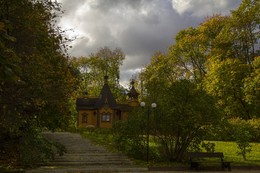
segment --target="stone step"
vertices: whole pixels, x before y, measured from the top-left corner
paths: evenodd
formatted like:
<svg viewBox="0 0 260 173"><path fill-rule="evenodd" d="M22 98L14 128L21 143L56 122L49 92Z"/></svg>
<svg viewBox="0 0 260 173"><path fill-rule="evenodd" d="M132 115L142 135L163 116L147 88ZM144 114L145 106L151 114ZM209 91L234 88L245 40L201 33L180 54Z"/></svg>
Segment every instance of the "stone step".
<svg viewBox="0 0 260 173"><path fill-rule="evenodd" d="M68 156L103 156L101 157L106 156L111 156L122 157L126 157L126 158L128 157L120 153L116 153L102 152L92 152L94 153L90 152L82 152L80 153L66 153L62 156L59 157Z"/></svg>
<svg viewBox="0 0 260 173"><path fill-rule="evenodd" d="M93 160L101 160L99 161L108 160L122 160L120 161L124 160L126 161L130 159L123 157L95 157L97 156L93 157L88 157L90 156L86 157L81 157L75 156L73 157L61 157L54 159L57 161L71 160L73 161L82 160L86 161Z"/></svg>
<svg viewBox="0 0 260 173"><path fill-rule="evenodd" d="M55 160L74 160L72 161L77 160L130 160L126 157L119 156L104 156L106 157L98 156L82 156L84 157L75 155L74 156L70 156L56 157Z"/></svg>
<svg viewBox="0 0 260 173"><path fill-rule="evenodd" d="M96 149L90 150L84 149L86 150L80 149L82 150L75 150L69 149L69 148L65 146L67 151L66 152L66 153L71 154L76 153L80 154L81 153L107 153L102 151Z"/></svg>
<svg viewBox="0 0 260 173"><path fill-rule="evenodd" d="M69 161L83 161L87 162L95 160L94 161L98 160L96 161L103 162L108 160L111 161L118 161L122 162L123 161L128 162L132 162L128 159L124 158L111 158L109 159L105 158L101 158L95 157L97 158L59 158L55 159L56 162Z"/></svg>
<svg viewBox="0 0 260 173"><path fill-rule="evenodd" d="M99 159L87 159L89 160L85 159L81 160L77 159L78 160L66 159L62 159L64 160L56 159L55 161L51 161L56 163L61 162L83 162L87 163L90 162L94 162L103 163L112 162L117 163L115 162L122 163L132 163L132 161L125 159L119 159L121 160L117 159L108 159L110 160L106 159L101 159L97 158Z"/></svg>
<svg viewBox="0 0 260 173"><path fill-rule="evenodd" d="M90 161L86 162L82 161L83 162L77 161L73 162L73 161L62 162L58 162L54 161L56 162L45 163L44 166L64 166L68 167L73 166L80 166L93 165L91 166L96 165L106 166L105 165L109 166L113 165L117 165L117 167L119 167L123 165L127 165L131 166L133 164L131 163L127 163L123 161L122 162L118 161L105 161L107 162L103 161L102 162L96 161Z"/></svg>
<svg viewBox="0 0 260 173"><path fill-rule="evenodd" d="M122 167L100 166L101 167L91 166L82 166L84 167L80 167L60 168L42 167L37 169L31 170L26 171L26 173L113 173L117 172L120 173L125 173L129 172L134 173L143 173L148 172L148 169L146 168L134 167L130 167L126 166Z"/></svg>
<svg viewBox="0 0 260 173"><path fill-rule="evenodd" d="M31 170L26 171L26 173L71 173L108 172L137 172L135 173L142 172L147 172L148 170L147 168L139 167L133 164L133 162L126 156L122 154L118 153L114 153L110 152L103 147L93 144L90 140L83 138L78 134L75 134L67 132L58 132L56 133L46 132L42 135L44 135L46 139L60 143L65 146L66 152L63 156L56 155L54 161L47 163L43 163L39 168Z"/></svg>

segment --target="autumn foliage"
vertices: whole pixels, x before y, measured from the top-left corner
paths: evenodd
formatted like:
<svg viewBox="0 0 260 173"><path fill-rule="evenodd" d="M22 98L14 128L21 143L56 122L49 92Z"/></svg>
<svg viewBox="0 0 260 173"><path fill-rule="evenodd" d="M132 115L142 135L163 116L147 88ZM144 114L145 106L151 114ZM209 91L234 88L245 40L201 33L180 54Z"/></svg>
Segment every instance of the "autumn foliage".
<svg viewBox="0 0 260 173"><path fill-rule="evenodd" d="M43 128L53 130L59 128L63 128L68 126L69 107L68 100L75 85L76 79L75 73L66 54L66 45L61 30L53 24L57 15L61 11L58 3L46 0L42 1L28 0L0 0L0 67L1 71L0 76L0 158L1 165L13 166L18 165L30 165L51 158L51 144L43 139L40 134Z"/></svg>

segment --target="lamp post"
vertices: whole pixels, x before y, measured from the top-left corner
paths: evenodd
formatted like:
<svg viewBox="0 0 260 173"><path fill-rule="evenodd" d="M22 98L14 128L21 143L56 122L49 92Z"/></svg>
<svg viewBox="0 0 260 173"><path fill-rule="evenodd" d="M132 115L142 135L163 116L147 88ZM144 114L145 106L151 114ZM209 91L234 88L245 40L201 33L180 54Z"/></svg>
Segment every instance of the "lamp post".
<svg viewBox="0 0 260 173"><path fill-rule="evenodd" d="M146 155L147 153L146 158L148 164L149 160L149 143L150 127L150 107L148 107L147 118L147 129L146 133L147 131L146 138L147 136L146 141L147 139L146 143L147 145L146 148L147 150ZM156 103L152 103L151 106L152 109L156 108L157 104ZM142 108L145 108L145 102L141 102L140 105Z"/></svg>

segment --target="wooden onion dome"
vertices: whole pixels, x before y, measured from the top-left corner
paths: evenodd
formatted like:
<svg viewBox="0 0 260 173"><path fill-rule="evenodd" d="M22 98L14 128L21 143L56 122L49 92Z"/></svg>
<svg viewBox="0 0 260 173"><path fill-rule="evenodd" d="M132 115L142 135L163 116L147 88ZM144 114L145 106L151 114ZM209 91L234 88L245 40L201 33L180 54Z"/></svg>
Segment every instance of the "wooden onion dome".
<svg viewBox="0 0 260 173"><path fill-rule="evenodd" d="M131 84L131 87L127 95L128 95L129 99L131 100L135 99L133 100L137 100L139 95L139 94L136 90L134 86L134 82L135 83L133 79L130 84Z"/></svg>

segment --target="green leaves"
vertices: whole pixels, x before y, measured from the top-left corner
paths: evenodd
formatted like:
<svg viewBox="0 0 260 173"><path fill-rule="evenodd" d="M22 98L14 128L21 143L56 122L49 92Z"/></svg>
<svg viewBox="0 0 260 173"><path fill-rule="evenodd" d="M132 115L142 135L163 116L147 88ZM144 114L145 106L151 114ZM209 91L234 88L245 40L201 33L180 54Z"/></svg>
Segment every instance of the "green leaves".
<svg viewBox="0 0 260 173"><path fill-rule="evenodd" d="M227 59L227 60L212 62L209 67L209 71L204 80L205 87L208 92L218 98L218 102L220 106L224 109L226 114L230 117L240 117L244 119L249 119L255 117L256 115L254 110L256 105L249 104L249 102L245 99L251 96L247 96L247 92L249 92L249 86L245 87L245 81L249 82L248 81L248 77L252 71L250 65L242 63L238 60L232 59Z"/></svg>
<svg viewBox="0 0 260 173"><path fill-rule="evenodd" d="M236 154L241 155L242 155L244 160L246 160L246 154L250 152L252 147L249 142L252 139L253 135L252 137L253 132L252 132L254 129L252 125L251 125L249 121L242 120L238 118L234 119L232 119L231 118L230 123L232 130L234 139L236 140L237 146L240 151Z"/></svg>
<svg viewBox="0 0 260 173"><path fill-rule="evenodd" d="M252 109L254 113L254 117L260 117L259 113L260 111L260 58L258 55L253 62L253 69L252 67L251 72L244 80L244 84L243 89L244 87L245 101L250 105L252 105Z"/></svg>
<svg viewBox="0 0 260 173"><path fill-rule="evenodd" d="M125 56L121 49L117 48L114 50L110 50L109 48L105 47L104 48L100 48L98 52L94 54L92 54L88 57L84 57L72 59L75 66L81 73L82 82L80 88L79 94L83 94L82 93L87 91L89 95L96 96L98 96L102 87L104 83L104 76L109 76L109 84L112 91L115 95L116 98L123 99L122 96L123 87L119 85L119 76L120 70L119 68L122 64L125 57Z"/></svg>
<svg viewBox="0 0 260 173"><path fill-rule="evenodd" d="M170 160L181 161L184 154L193 143L195 141L201 141L205 136L209 130L213 126L219 123L221 114L215 107L215 102L214 98L210 96L204 91L200 88L197 88L196 84L188 80L182 80L180 79L175 81L168 85L160 85L162 81L157 81L153 80L153 86L160 86L160 88L153 88L149 86L148 100L153 99L152 102L156 102L158 106L158 110L154 110L154 116L155 117L151 118L151 129L153 129L153 133L156 137L158 143L163 148L164 154L167 153L165 157ZM153 123L153 118L154 118L155 123Z"/></svg>
<svg viewBox="0 0 260 173"><path fill-rule="evenodd" d="M58 32L50 22L55 16L53 11L56 3L48 0L39 1L17 0L0 0L0 62L0 69L2 73L0 75L0 115L0 140L5 142L0 145L1 152L8 153L4 160L10 161L11 157L13 165L14 163L28 158L27 162L35 163L49 154L47 153L40 153L41 156L37 157L36 151L38 146L32 146L26 144L30 143L33 145L44 143L40 137L33 139L40 132L42 128L54 129L67 127L69 120L69 98L73 90L76 83L76 75L67 58L62 50L63 40L62 32ZM33 152L27 152L31 146ZM22 155L23 150L28 155ZM13 151L13 148L17 148L17 151ZM44 144L39 149L44 148ZM16 147L16 144L21 146Z"/></svg>
<svg viewBox="0 0 260 173"><path fill-rule="evenodd" d="M260 22L259 13L260 4L259 1L251 0L243 0L241 4L238 9L232 11L232 15L220 36L218 36L218 44L219 46L224 43L226 43L226 48L222 47L221 50L228 50L229 54L226 57L232 56L233 57L241 60L241 62L251 64L256 56L257 56L255 46L259 39L259 26Z"/></svg>

